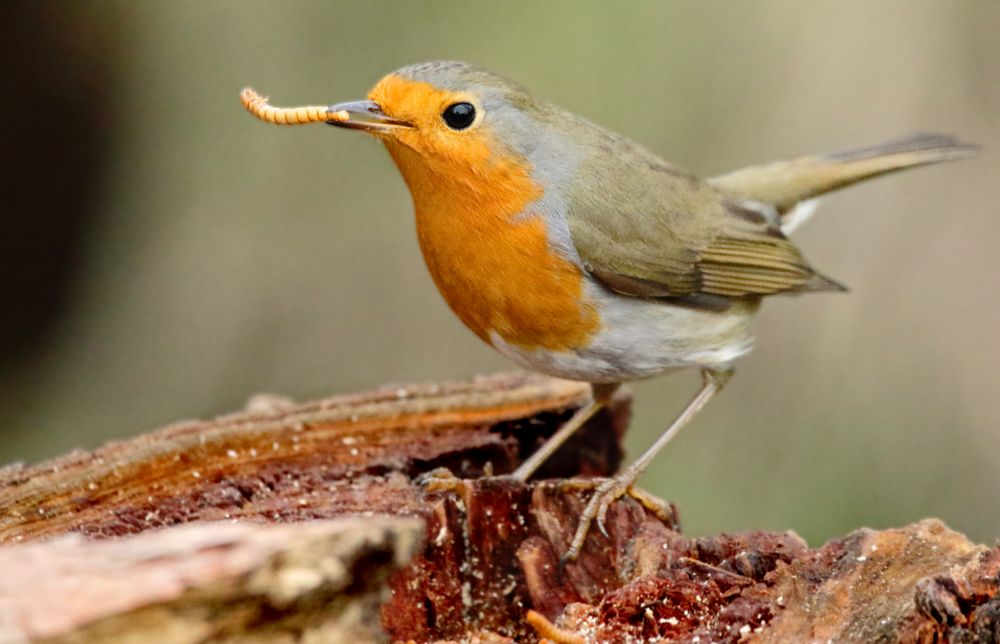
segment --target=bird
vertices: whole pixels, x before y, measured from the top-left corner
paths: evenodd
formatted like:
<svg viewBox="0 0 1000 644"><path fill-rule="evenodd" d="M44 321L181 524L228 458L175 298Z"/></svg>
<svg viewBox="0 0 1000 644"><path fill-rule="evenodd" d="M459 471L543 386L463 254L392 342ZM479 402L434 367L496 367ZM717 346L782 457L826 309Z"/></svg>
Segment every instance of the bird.
<svg viewBox="0 0 1000 644"><path fill-rule="evenodd" d="M700 369L703 383L680 413L638 459L614 476L596 481L563 561L577 558L595 521L602 532L609 504L629 493L653 511L663 512L662 504L633 485L657 454L730 381L734 361L752 349L749 325L764 298L778 295L844 291L844 286L814 269L788 236L812 214L819 196L867 179L913 167L966 158L977 148L944 134L917 134L867 147L764 164L704 179L671 164L640 144L538 98L502 75L460 61L434 61L402 67L379 80L365 99L324 106L277 108L249 87L240 95L244 106L257 117L278 124L325 123L370 134L382 142L408 186L413 202L418 241L429 273L448 306L477 337L524 368L556 377L590 383L593 396L510 475L524 482L625 383L683 369Z"/></svg>

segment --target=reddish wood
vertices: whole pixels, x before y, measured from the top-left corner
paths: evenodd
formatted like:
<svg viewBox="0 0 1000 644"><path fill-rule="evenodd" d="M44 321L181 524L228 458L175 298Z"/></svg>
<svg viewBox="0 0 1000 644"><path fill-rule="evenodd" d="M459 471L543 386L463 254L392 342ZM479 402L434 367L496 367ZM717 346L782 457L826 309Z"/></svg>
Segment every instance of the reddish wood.
<svg viewBox="0 0 1000 644"><path fill-rule="evenodd" d="M20 541L77 531L91 537L119 536L192 521L240 519L273 522L326 518L360 512L415 513L423 507L421 491L409 481L420 473L444 466L462 478L479 476L488 468L498 475L512 470L587 399L590 389L584 384L519 374L504 374L469 382L385 387L369 393L335 397L300 405L257 397L254 411L225 416L216 420L183 422L90 452L80 451L33 467L13 466L0 470L0 543ZM593 420L575 443L587 442L589 450L568 448L546 467L545 476L568 476L580 471L599 474L615 470L621 457L618 439L627 424L628 399L621 396L611 409Z"/></svg>
<svg viewBox="0 0 1000 644"><path fill-rule="evenodd" d="M502 375L464 383L384 388L375 392L299 405L259 398L252 411L207 422L184 423L90 452L79 452L41 465L0 470L0 540L11 545L0 549L0 566L18 570L0 586L0 635L11 631L12 615L50 615L45 636L95 642L95 632L120 637L146 633L153 615L176 627L193 642L211 632L238 639L251 632L262 641L284 641L297 628L320 641L368 641L382 637L400 641L563 642L689 641L831 641L984 642L1000 640L1000 550L977 546L933 520L883 532L861 530L812 550L793 533L754 532L694 539L680 534L676 520L662 520L628 497L610 506L606 537L593 530L577 562L559 565L589 492L562 480L578 473L605 475L617 468L630 407L623 393L547 466L545 482L525 484L500 475L510 471L588 398L586 386L537 377ZM238 582L297 560L294 574L272 579L316 579L316 571L331 569L321 550L302 546L302 540L345 514L355 517L357 535L391 515L415 518L419 530L392 534L423 534L409 563L392 561L362 538L341 554L364 571L338 586L323 585L322 601L289 602L263 589ZM243 567L201 565L215 556L212 548L177 548L187 534L183 522L208 530L240 528L230 551L266 553ZM358 598L360 578L374 591L357 611L343 609ZM163 595L162 579L182 580L179 593ZM115 593L78 593L115 580ZM70 532L86 542L41 541ZM145 553L140 564L122 567L137 550ZM357 631L358 616L375 631ZM342 615L355 615L353 624L341 624ZM288 531L273 539L275 527Z"/></svg>

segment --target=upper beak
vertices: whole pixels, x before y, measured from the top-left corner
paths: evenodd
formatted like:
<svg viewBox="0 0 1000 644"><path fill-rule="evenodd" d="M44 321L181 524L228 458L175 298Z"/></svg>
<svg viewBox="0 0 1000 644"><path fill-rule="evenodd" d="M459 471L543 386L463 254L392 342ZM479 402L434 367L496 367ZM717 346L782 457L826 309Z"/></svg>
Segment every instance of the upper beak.
<svg viewBox="0 0 1000 644"><path fill-rule="evenodd" d="M334 120L328 121L328 125L366 131L374 133L384 133L400 128L412 128L412 124L402 120L386 115L378 104L370 100L363 100L335 104L327 108L327 113L340 112L346 112L349 118L345 120Z"/></svg>

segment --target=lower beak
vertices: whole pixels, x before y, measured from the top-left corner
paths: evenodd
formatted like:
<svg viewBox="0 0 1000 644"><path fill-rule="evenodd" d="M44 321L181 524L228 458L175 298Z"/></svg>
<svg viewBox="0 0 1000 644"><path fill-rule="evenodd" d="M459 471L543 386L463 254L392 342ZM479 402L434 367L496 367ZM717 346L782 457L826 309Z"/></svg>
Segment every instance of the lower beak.
<svg viewBox="0 0 1000 644"><path fill-rule="evenodd" d="M327 109L327 113L343 112L347 114L347 119L326 121L330 125L344 128L361 130L373 133L385 133L401 128L412 128L411 123L386 115L378 104L370 100L362 100L331 105Z"/></svg>

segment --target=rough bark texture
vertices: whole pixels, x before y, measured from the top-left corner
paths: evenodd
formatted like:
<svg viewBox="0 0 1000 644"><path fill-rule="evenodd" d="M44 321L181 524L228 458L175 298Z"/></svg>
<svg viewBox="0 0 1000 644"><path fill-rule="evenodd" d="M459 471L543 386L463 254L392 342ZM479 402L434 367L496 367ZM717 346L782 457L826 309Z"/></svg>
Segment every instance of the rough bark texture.
<svg viewBox="0 0 1000 644"><path fill-rule="evenodd" d="M411 559L421 544L423 529L418 517L370 517L267 526L219 522L190 524L119 540L88 541L76 534L0 550L0 642L43 640L49 642L133 641L137 642L370 641L377 633L370 618L390 596L386 585L391 573Z"/></svg>
<svg viewBox="0 0 1000 644"><path fill-rule="evenodd" d="M975 545L933 520L882 532L861 530L811 550L796 534L759 532L698 538L684 537L673 519L665 520L630 498L616 502L607 516L608 537L592 532L578 561L559 565L589 491L558 480L580 473L602 476L617 469L629 410L628 395L620 395L546 469L547 481L527 485L499 475L509 472L588 398L583 385L531 376L501 375L466 383L397 387L299 405L274 397L257 397L248 412L211 421L179 424L91 452L80 452L34 467L12 466L0 472L0 642L194 642L539 641L841 641L1000 642L1000 550Z"/></svg>

